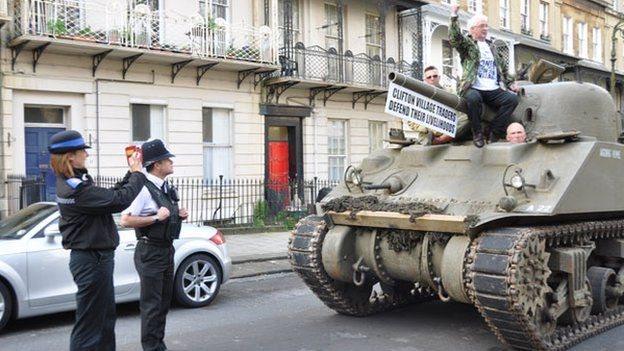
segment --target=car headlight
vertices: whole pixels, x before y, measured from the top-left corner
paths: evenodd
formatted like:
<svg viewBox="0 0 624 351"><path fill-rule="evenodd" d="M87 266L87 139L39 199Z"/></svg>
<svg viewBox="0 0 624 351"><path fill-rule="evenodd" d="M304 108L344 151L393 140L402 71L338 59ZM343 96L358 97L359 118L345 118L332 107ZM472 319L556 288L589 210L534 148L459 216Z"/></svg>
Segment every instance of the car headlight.
<svg viewBox="0 0 624 351"><path fill-rule="evenodd" d="M524 180L522 176L519 174L517 173L511 177L510 182L511 184L514 188L519 190L523 188L524 186Z"/></svg>

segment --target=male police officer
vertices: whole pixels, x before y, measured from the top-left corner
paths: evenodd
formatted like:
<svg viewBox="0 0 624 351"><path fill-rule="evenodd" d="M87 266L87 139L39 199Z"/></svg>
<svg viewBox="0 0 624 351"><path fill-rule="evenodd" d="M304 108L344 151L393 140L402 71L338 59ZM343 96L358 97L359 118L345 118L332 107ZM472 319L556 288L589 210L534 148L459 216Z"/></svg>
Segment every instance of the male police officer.
<svg viewBox="0 0 624 351"><path fill-rule="evenodd" d="M146 179L141 170L141 157L136 154L128 159L130 170L122 182L118 183L114 189L97 188L88 173L85 165L88 154L85 149L89 148L78 131L69 130L54 134L50 140L51 166L57 176L56 185L56 198L60 212L59 228L62 235L62 244L65 249L71 249L69 267L78 289L76 295L76 321L71 334L70 351L94 351L115 350L115 337L114 330L116 318L113 281L114 261L114 252L119 243L119 236L111 214L122 211L133 201L142 188Z"/></svg>
<svg viewBox="0 0 624 351"><path fill-rule="evenodd" d="M143 350L155 350L160 351L167 350L163 340L167 315L173 292L173 259L174 255L173 240L178 238L181 227L181 221L187 217L187 211L178 207L178 198L174 188L169 187L165 178L173 172L173 163L170 157L175 157L167 150L161 140L156 139L144 143L142 147L143 164L146 168L148 181L130 207L123 212L121 220L122 225L135 228L138 241L134 257L135 265L141 281L140 306L141 316L141 341Z"/></svg>

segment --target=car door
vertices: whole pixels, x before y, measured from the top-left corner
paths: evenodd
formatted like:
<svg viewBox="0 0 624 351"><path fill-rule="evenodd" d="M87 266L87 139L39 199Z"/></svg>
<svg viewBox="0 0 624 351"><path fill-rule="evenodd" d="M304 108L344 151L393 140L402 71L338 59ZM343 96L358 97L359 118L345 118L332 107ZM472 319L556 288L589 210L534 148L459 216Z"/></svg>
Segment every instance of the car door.
<svg viewBox="0 0 624 351"><path fill-rule="evenodd" d="M34 308L75 303L75 297L76 287L69 269L69 264L70 250L63 249L61 242L62 238L58 230L58 217L46 225L28 240L27 247L27 257L29 305ZM58 233L52 237L46 237L44 234L45 227Z"/></svg>
<svg viewBox="0 0 624 351"><path fill-rule="evenodd" d="M124 228L119 225L119 216L115 215L114 217L118 230L120 238L120 243L115 253L115 265L114 278L115 292L117 297L122 297L128 294L139 292L139 278L134 265L134 254L137 242L135 233L133 229Z"/></svg>

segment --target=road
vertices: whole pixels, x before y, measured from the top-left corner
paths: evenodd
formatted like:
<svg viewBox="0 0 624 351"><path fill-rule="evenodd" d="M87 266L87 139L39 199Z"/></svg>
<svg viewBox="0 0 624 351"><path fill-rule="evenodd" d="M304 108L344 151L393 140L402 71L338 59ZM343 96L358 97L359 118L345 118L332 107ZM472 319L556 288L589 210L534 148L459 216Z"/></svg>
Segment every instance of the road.
<svg viewBox="0 0 624 351"><path fill-rule="evenodd" d="M172 351L193 350L268 350L272 351L287 350L305 351L318 350L385 350L418 351L476 350L499 351L505 350L487 329L479 316L471 306L455 303L432 302L366 318L355 318L338 315L324 306L304 285L296 275L289 273L256 278L237 279L225 284L219 296L212 305L202 309L189 309L175 308L169 313L166 338L167 345ZM32 318L13 322L0 336L0 351L67 350L74 313L62 313L48 316ZM117 338L117 350L140 350L138 303L118 305ZM624 350L623 326L587 341L572 350L579 351Z"/></svg>

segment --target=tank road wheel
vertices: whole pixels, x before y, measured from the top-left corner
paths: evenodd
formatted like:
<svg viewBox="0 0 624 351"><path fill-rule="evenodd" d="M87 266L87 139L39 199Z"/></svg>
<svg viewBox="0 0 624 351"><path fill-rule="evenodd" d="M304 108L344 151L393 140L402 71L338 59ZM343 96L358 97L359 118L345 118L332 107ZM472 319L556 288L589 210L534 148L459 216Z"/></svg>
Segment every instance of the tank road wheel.
<svg viewBox="0 0 624 351"><path fill-rule="evenodd" d="M593 299L592 314L597 314L605 312L614 308L617 306L620 294L614 293L613 289L616 285L616 274L614 270L609 268L595 266L588 269L587 274L591 286Z"/></svg>
<svg viewBox="0 0 624 351"><path fill-rule="evenodd" d="M522 249L517 251L512 259L511 275L512 283L515 287L515 293L518 302L515 307L521 310L523 314L529 317L533 322L542 335L548 335L555 331L556 327L556 321L549 318L546 313L548 306L547 297L552 291L547 281L551 273L548 263L550 255L546 250L545 240L540 239L536 236L531 236L522 244L518 246Z"/></svg>
<svg viewBox="0 0 624 351"><path fill-rule="evenodd" d="M326 272L323 266L321 254L323 241L328 230L325 220L318 216L308 216L299 221L289 240L289 258L294 271L301 277L306 284L317 296L322 301L329 307L339 313L354 316L364 316L383 311L412 302L417 302L432 299L431 293L412 294L411 287L401 284L394 287L380 284L380 290L375 286L376 282L372 277L368 277L363 285L359 287L353 284L333 280Z"/></svg>

